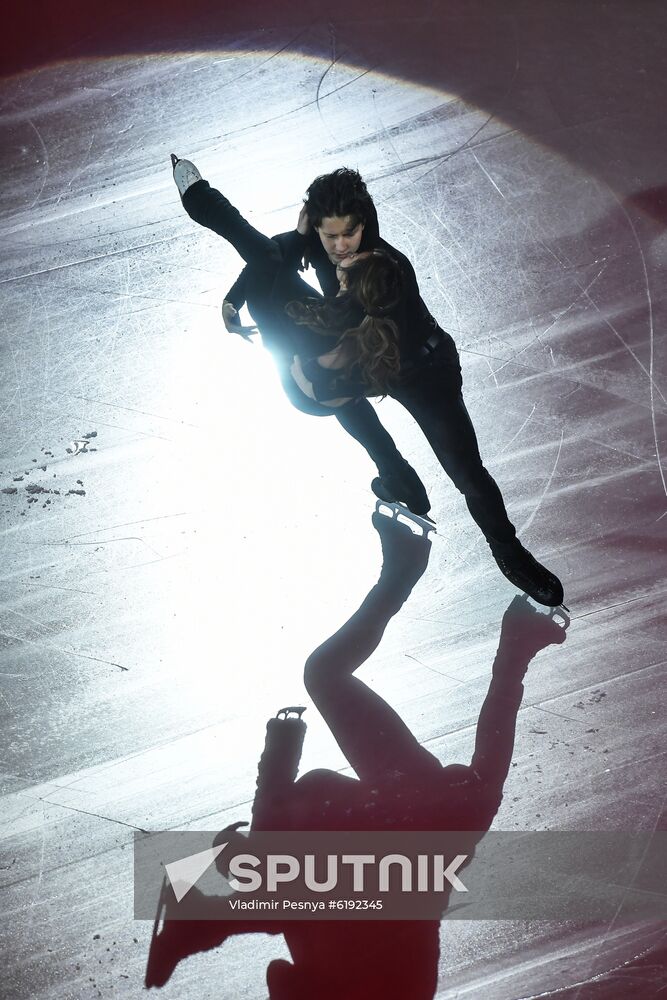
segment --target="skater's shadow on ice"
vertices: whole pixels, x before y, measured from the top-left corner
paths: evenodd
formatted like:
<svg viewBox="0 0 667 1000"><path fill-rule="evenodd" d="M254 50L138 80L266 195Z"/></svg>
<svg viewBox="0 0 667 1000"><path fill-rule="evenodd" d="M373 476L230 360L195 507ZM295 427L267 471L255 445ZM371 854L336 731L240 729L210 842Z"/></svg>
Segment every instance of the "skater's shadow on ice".
<svg viewBox="0 0 667 1000"><path fill-rule="evenodd" d="M510 767L516 719L523 692L522 681L531 658L549 644L564 642L566 632L550 616L536 612L523 598L515 598L504 615L490 684L479 717L471 763L444 764L421 745L395 711L353 673L375 651L391 618L399 611L427 566L431 542L403 524L375 512L373 522L382 542L383 562L379 579L350 620L311 654L305 665L306 688L358 778L325 769L312 770L296 779L306 726L287 710L268 722L265 746L259 764L251 831L325 830L478 831L472 843L468 837L469 854L489 828L501 802L503 785ZM386 921L300 921L219 919L219 897L207 896L194 887L179 904L168 886L164 895L161 930L153 936L146 974L146 986L163 986L183 957L221 945L228 937L243 933L283 934L293 961L277 960L268 964L267 981L271 998L341 998L403 997L431 999L436 993L439 952L439 920ZM235 841L234 827L221 832L216 841Z"/></svg>

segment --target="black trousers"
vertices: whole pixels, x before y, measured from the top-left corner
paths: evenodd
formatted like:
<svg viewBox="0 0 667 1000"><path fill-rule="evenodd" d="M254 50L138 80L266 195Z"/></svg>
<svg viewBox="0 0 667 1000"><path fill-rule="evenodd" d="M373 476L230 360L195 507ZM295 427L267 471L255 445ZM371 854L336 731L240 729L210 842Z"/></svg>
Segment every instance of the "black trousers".
<svg viewBox="0 0 667 1000"><path fill-rule="evenodd" d="M283 259L280 246L250 225L226 198L203 180L190 187L183 198L184 208L194 220L227 239L250 266L246 271L246 302L266 346L271 351L277 363L283 387L293 405L304 412L316 415L334 414L343 428L364 447L377 466L381 475L401 474L404 460L367 399L360 399L332 411L304 395L290 378L289 367L295 355L316 356L332 348L332 341L296 324L285 314L284 307L288 302L318 295ZM455 345L451 337L443 332L440 347L405 372L389 393L408 410L420 426L444 470L464 497L470 513L491 546L512 542L517 534L508 517L500 490L482 462L474 429L463 400L461 372Z"/></svg>
<svg viewBox="0 0 667 1000"><path fill-rule="evenodd" d="M424 362L402 376L400 381L389 393L408 410L421 428L441 465L456 487L463 495L470 513L493 549L494 543L511 543L516 537L514 525L510 522L499 487L483 464L474 428L463 399L461 374L458 359L453 363L452 348L453 342L448 334L443 334L443 342Z"/></svg>

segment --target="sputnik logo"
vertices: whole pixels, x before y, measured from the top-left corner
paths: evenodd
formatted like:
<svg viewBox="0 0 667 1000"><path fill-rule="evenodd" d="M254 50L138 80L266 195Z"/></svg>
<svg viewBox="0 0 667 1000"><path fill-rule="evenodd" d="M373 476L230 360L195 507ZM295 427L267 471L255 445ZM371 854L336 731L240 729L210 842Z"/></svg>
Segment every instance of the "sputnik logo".
<svg viewBox="0 0 667 1000"><path fill-rule="evenodd" d="M226 846L228 842L164 865L176 898L179 903L213 863Z"/></svg>

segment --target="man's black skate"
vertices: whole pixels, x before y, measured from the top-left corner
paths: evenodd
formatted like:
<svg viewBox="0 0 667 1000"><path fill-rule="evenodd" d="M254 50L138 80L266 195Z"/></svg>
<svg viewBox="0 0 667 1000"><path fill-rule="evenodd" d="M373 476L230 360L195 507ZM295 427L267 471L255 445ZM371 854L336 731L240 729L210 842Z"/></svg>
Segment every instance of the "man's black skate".
<svg viewBox="0 0 667 1000"><path fill-rule="evenodd" d="M422 516L428 514L431 506L425 489L415 470L404 460L402 467L389 473L376 477L371 484L372 491L378 498L386 502L396 502L403 503L415 514Z"/></svg>
<svg viewBox="0 0 667 1000"><path fill-rule="evenodd" d="M559 579L531 555L517 539L509 543L492 543L491 550L498 567L506 578L518 588L526 593L540 604L554 608L562 605L564 598L563 586Z"/></svg>

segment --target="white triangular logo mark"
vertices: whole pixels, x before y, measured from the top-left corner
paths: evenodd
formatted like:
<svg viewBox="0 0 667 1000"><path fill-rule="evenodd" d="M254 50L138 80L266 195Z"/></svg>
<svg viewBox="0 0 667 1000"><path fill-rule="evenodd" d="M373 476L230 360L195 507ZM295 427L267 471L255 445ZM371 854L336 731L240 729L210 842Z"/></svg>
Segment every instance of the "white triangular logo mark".
<svg viewBox="0 0 667 1000"><path fill-rule="evenodd" d="M179 903L206 871L226 846L228 841L220 845L165 865L165 868L176 898Z"/></svg>

